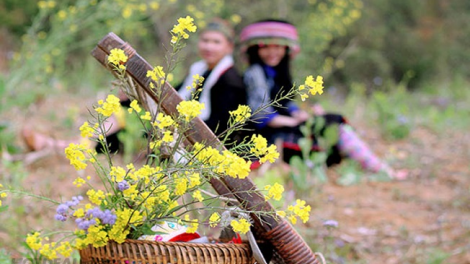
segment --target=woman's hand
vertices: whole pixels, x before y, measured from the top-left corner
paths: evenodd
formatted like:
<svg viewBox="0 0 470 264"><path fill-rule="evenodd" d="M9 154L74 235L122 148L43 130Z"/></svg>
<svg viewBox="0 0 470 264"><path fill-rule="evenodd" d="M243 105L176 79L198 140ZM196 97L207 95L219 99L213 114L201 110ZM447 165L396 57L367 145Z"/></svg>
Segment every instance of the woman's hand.
<svg viewBox="0 0 470 264"><path fill-rule="evenodd" d="M317 116L320 116L325 114L325 111L322 106L318 104L314 104L312 107L313 114Z"/></svg>
<svg viewBox="0 0 470 264"><path fill-rule="evenodd" d="M290 116L280 115L276 115L268 124L268 126L273 128L290 127L294 127L300 125L302 122L295 118Z"/></svg>
<svg viewBox="0 0 470 264"><path fill-rule="evenodd" d="M304 122L311 116L305 111L301 110L297 110L297 111L292 112L292 117L298 121L299 123L299 124Z"/></svg>

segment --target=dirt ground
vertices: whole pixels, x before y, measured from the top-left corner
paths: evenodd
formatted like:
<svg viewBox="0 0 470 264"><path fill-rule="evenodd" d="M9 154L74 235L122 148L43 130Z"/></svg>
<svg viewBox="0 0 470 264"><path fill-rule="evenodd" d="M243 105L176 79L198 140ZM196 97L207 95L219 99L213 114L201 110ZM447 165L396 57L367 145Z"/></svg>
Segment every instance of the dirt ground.
<svg viewBox="0 0 470 264"><path fill-rule="evenodd" d="M333 179L338 176L334 169L329 170L330 181L310 196L312 206L311 219L307 225L299 227L299 232L314 246L334 263L442 263L434 261L444 254L447 258L443 263L470 263L469 239L470 235L470 185L469 170L470 150L470 134L461 132L448 131L442 135L436 134L425 128L416 127L408 138L400 141L384 141L374 126L361 123L360 118L352 116L352 123L358 127L358 131L380 155L387 156L393 155L397 161L394 165L408 170L410 174L408 180L393 182L365 182L350 186L339 186ZM76 172L60 154L51 154L37 160L25 167L28 176L24 180L23 185L66 197L75 195L76 188L70 183L76 176ZM32 126L55 137L66 137L73 133L71 129L59 126L63 123L48 120L52 111L56 113L55 120L65 120L71 112L82 111L83 101L79 98L72 98L65 100L58 98L45 98L44 100L31 107L26 118L20 118L12 124L19 129L26 125ZM340 226L328 232L322 225L324 220L336 220ZM77 127L85 120L79 112L70 127ZM31 221L27 224L34 228L37 224L34 215L22 221ZM84 100L90 105L96 98ZM23 144L19 136L18 145ZM18 113L8 113L13 116Z"/></svg>

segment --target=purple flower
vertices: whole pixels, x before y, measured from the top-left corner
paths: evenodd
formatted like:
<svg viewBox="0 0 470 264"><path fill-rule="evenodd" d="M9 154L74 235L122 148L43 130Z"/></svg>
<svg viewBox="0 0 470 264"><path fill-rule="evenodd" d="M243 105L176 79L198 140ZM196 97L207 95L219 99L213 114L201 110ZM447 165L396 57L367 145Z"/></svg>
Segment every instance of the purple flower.
<svg viewBox="0 0 470 264"><path fill-rule="evenodd" d="M103 225L104 224L108 224L112 225L116 222L117 216L112 212L108 209L104 211L97 207L93 207L95 208L90 209L86 212L85 217L89 219L94 223L92 224L96 223L95 218L101 219L100 220ZM88 220L83 220L86 221Z"/></svg>
<svg viewBox="0 0 470 264"><path fill-rule="evenodd" d="M123 191L129 189L130 186L129 185L126 180L124 180L122 181L117 183L117 186L118 190Z"/></svg>
<svg viewBox="0 0 470 264"><path fill-rule="evenodd" d="M63 222L67 220L67 219L66 215L60 214L56 214L55 217L56 220L61 221Z"/></svg>
<svg viewBox="0 0 470 264"><path fill-rule="evenodd" d="M66 214L69 208L69 207L66 203L62 203L64 204L61 204L57 207L56 212L57 214L61 214L62 215Z"/></svg>
<svg viewBox="0 0 470 264"><path fill-rule="evenodd" d="M116 222L117 216L110 211L108 209L104 211L102 217L100 218L103 224L107 224L112 225Z"/></svg>
<svg viewBox="0 0 470 264"><path fill-rule="evenodd" d="M331 227L337 228L338 226L338 222L335 220L328 220L324 222L323 221L323 226L327 227L328 228L333 228Z"/></svg>

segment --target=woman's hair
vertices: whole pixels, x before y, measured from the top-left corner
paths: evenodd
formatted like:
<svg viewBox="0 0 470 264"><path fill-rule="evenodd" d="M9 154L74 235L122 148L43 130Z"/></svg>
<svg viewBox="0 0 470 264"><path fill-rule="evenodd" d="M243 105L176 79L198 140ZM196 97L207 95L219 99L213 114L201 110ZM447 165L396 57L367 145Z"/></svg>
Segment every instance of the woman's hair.
<svg viewBox="0 0 470 264"><path fill-rule="evenodd" d="M273 67L275 68L277 74L274 81L282 87L291 88L293 84L292 79L290 72L290 63L289 48L290 47L286 46L286 51L285 55L277 66ZM262 66L267 66L262 60L259 55L259 45L255 45L248 48L246 54L247 52L248 60L250 65L258 64Z"/></svg>

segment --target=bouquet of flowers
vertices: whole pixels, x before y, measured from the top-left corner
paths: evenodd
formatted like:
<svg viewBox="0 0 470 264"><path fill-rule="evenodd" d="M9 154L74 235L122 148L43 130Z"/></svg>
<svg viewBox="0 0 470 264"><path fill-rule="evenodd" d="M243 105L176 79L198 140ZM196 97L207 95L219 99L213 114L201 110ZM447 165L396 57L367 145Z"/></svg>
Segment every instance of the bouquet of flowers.
<svg viewBox="0 0 470 264"><path fill-rule="evenodd" d="M209 181L223 177L244 178L250 174L251 160L256 159L262 163L275 161L279 156L275 145L268 145L266 139L259 135L253 135L234 144L225 144L224 139L218 148L200 141L190 146L185 140L185 132L191 128L191 121L199 115L204 106L197 99L199 89L195 89L192 100L180 102L176 108L178 112L173 116L162 112L158 103L151 108L136 100L132 101L126 114L135 116L139 119L147 142L144 158L134 163L120 164L114 153L110 153L106 137L107 129L106 123L113 114L122 114L123 110L118 98L114 94L101 101L90 111L92 118L79 128L84 141L79 144L70 144L65 150L66 157L76 170L83 170L90 166L94 166L100 184L93 184L89 176L74 178L74 184L84 196L77 195L66 201L58 202L45 198L57 204L55 217L56 221L74 221L76 230L66 232L55 242L50 241L47 233L33 231L27 235L26 243L36 254L36 259L44 257L51 259L70 256L74 249L82 249L89 246L101 247L112 241L123 243L127 239L165 240L165 226L182 226L187 234L197 233L200 228L229 227L235 232L243 234L249 231L252 224L249 214L268 214L286 218L295 224L299 218L305 223L309 218L310 206L300 199L283 211L257 211L242 209L233 210L234 200L228 197L211 193ZM126 76L126 63L128 58L123 50L113 49L107 60L118 79L118 85L133 98L132 80ZM173 49L168 60L174 63L174 57L184 46L184 42L196 28L191 17L181 18L171 31L172 36L171 45ZM222 137L227 140L234 131L243 127L252 114L252 110L247 106L241 105L237 110L230 112L229 128ZM152 91L159 96L173 66L170 62L166 69L159 65L147 73ZM304 84L284 95L280 99L298 94L304 100L309 94L321 93L322 85L321 77L314 80L310 75ZM276 183L259 190L246 190L255 194L264 193L265 199L281 200L284 189L282 185ZM104 148L104 158L96 153L89 143L94 140ZM202 81L200 76L194 76L193 88L197 88ZM7 192L15 194L15 190L0 189L0 198L5 197Z"/></svg>

